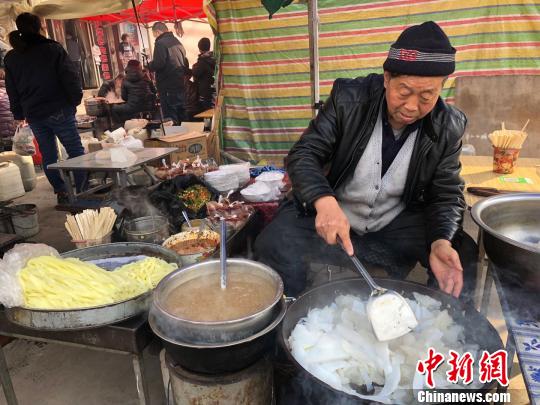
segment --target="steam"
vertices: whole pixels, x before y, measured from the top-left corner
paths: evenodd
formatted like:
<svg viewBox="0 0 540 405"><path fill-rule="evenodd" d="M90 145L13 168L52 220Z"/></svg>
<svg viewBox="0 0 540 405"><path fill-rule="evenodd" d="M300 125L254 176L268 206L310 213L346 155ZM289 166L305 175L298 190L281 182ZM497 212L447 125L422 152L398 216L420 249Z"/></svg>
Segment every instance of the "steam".
<svg viewBox="0 0 540 405"><path fill-rule="evenodd" d="M162 216L163 214L150 202L148 190L138 187L136 188L128 188L123 190L117 189L113 191L112 198L120 207L126 210L130 218L135 218L149 216Z"/></svg>

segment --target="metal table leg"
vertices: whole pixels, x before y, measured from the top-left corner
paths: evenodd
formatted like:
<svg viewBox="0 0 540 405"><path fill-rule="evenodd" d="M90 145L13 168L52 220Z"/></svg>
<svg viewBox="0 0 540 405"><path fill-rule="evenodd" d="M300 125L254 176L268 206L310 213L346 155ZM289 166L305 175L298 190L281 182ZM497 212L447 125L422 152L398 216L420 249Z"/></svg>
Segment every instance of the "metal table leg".
<svg viewBox="0 0 540 405"><path fill-rule="evenodd" d="M126 188L128 185L128 176L126 172L124 171L118 171L117 174L118 183L117 183L120 188Z"/></svg>
<svg viewBox="0 0 540 405"><path fill-rule="evenodd" d="M138 397L139 397L139 405L149 405L150 403L148 388L146 379L145 378L145 371L144 367L143 354L139 353L140 354L132 354L133 366L136 380Z"/></svg>
<svg viewBox="0 0 540 405"><path fill-rule="evenodd" d="M487 276L484 264L485 264L485 249L483 243L483 235L482 230L483 229L479 228L477 237L478 253L477 265L476 288L474 300L475 305L478 310L480 309L483 296L481 294L481 288L482 288Z"/></svg>
<svg viewBox="0 0 540 405"><path fill-rule="evenodd" d="M493 285L493 277L491 273L491 263L492 262L488 261L488 266L487 266L485 279L481 305L480 310L481 314L487 317L487 313L489 308L491 294L491 290Z"/></svg>
<svg viewBox="0 0 540 405"><path fill-rule="evenodd" d="M15 394L6 361L3 349L0 345L0 380L4 393L6 400L8 405L18 405L17 399Z"/></svg>
<svg viewBox="0 0 540 405"><path fill-rule="evenodd" d="M72 204L75 202L76 198L72 183L70 173L67 171L62 170L64 169L59 169L60 178L61 177L65 184L69 202Z"/></svg>

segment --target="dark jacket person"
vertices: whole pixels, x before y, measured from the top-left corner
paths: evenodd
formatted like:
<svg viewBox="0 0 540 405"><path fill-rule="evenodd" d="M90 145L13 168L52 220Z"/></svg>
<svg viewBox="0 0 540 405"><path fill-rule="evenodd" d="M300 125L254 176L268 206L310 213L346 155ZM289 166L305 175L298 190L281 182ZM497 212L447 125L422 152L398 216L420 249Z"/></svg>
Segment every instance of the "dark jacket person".
<svg viewBox="0 0 540 405"><path fill-rule="evenodd" d="M198 44L198 46L200 53L197 62L193 65L192 70L193 79L197 90L200 110L203 111L212 108L214 105L214 96L215 92L214 85L214 75L216 63L213 53L210 50L210 40L207 38L201 38Z"/></svg>
<svg viewBox="0 0 540 405"><path fill-rule="evenodd" d="M48 170L48 165L58 162L56 136L64 146L70 159L85 154L76 126L75 114L82 97L82 88L77 66L71 61L67 53L60 44L41 35L41 21L39 17L28 13L22 13L16 19L17 30L10 33L9 37L13 50L9 51L5 58L6 72L6 86L15 120L27 120L36 138L43 156L44 171L60 202L64 202L66 187L57 170ZM85 177L82 172L76 172L76 185L80 190Z"/></svg>
<svg viewBox="0 0 540 405"><path fill-rule="evenodd" d="M151 81L144 75L140 62L136 60L130 60L127 65L125 72L125 77L122 84L121 93L122 98L126 103L118 105L113 105L113 113L119 122L134 118L141 112L152 111L154 107L155 97L155 90Z"/></svg>
<svg viewBox="0 0 540 405"><path fill-rule="evenodd" d="M373 74L355 79L337 79L323 108L290 151L286 159L287 171L291 179L295 198L283 207L272 223L267 226L257 240L255 248L260 259L281 273L288 294L296 295L306 287L306 274L311 260L318 263L346 263L347 257L336 244L338 236L349 255L355 253L361 260L384 268L392 278L404 279L418 261L428 270L429 284L457 297L464 288L466 299L474 291L477 251L475 243L462 229L463 214L466 207L463 194L463 182L460 177L460 151L467 118L458 109L445 103L440 97L445 78L455 70L455 50L441 28L431 21L405 29L390 49L384 65L384 75Z"/></svg>
<svg viewBox="0 0 540 405"><path fill-rule="evenodd" d="M171 119L178 125L185 119L185 110L184 85L188 71L189 65L184 48L178 39L170 32L165 24L161 22L156 22L151 29L155 38L156 38L154 50L153 59L149 64L150 70L156 73L156 82L164 117Z"/></svg>

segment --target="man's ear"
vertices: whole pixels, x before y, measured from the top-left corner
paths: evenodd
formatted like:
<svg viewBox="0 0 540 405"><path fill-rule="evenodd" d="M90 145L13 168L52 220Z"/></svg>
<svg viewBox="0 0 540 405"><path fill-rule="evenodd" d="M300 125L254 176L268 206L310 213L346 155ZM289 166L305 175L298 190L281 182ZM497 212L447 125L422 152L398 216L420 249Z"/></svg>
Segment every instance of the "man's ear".
<svg viewBox="0 0 540 405"><path fill-rule="evenodd" d="M384 71L384 85L385 89L387 89L389 84L390 78L391 80L391 76L390 72L386 71Z"/></svg>

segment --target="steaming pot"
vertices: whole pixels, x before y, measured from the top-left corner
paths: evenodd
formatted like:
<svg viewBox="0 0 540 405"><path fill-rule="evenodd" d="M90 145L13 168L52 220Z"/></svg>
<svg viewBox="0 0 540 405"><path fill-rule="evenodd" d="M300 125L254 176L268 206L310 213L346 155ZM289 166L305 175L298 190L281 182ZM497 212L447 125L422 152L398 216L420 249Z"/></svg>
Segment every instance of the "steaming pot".
<svg viewBox="0 0 540 405"><path fill-rule="evenodd" d="M217 374L240 370L259 360L275 344L275 330L285 315L286 305L283 296L283 284L279 275L270 268L260 263L244 259L227 259L229 274L238 272L255 274L267 280L274 289L274 299L271 304L257 313L236 320L212 322L197 322L183 319L167 311L167 300L173 290L182 284L195 278L219 273L220 269L219 259L198 263L178 270L163 278L154 291L149 317L149 324L154 333L161 338L167 353L176 363L189 370L202 373Z"/></svg>
<svg viewBox="0 0 540 405"><path fill-rule="evenodd" d="M500 275L502 282L534 292L540 292L540 194L532 194L520 193L518 194L509 194L487 198L473 205L471 214L474 220L483 231L483 241L486 252L490 260L501 270Z"/></svg>
<svg viewBox="0 0 540 405"><path fill-rule="evenodd" d="M313 404L324 403L354 404L367 403L354 396L335 389L310 373L301 366L292 355L288 343L289 336L296 325L313 308L321 308L330 304L340 295L351 294L369 299L370 290L366 282L359 278L352 278L339 280L325 284L308 291L289 306L278 334L280 352L275 365L277 394L280 403L292 403ZM407 298L412 298L414 292L429 296L441 302L455 321L464 327L466 342L478 344L480 351L485 350L491 353L504 348L499 335L489 321L471 306L466 306L451 296L416 283L386 279L375 279L378 284L385 288L397 291ZM486 385L485 389L491 388Z"/></svg>
<svg viewBox="0 0 540 405"><path fill-rule="evenodd" d="M264 279L268 282L268 286L274 290L273 301L263 310L240 319L225 321L194 321L183 319L167 310L167 303L175 289L185 283L196 278L214 275L218 276L220 272L220 260L212 260L199 263L180 269L170 274L161 280L154 292L154 297L149 316L152 321L154 331L171 341L182 344L186 343L194 345L223 344L247 338L259 332L271 323L273 319L273 310L281 300L283 295L283 282L276 272L264 264L244 259L227 259L227 266L229 274L238 273L253 274Z"/></svg>

